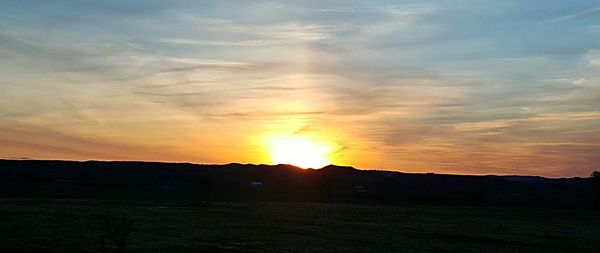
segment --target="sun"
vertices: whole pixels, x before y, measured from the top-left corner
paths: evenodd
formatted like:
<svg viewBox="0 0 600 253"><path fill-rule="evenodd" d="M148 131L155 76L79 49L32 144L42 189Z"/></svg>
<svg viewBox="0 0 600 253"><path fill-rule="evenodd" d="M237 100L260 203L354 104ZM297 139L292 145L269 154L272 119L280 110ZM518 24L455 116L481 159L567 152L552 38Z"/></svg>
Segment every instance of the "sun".
<svg viewBox="0 0 600 253"><path fill-rule="evenodd" d="M270 157L273 164L289 164L303 168L314 168L316 169L321 168L329 164L328 154L330 153L331 148L325 144L316 142L305 136L281 136L277 137L272 137L267 139L267 146Z"/></svg>

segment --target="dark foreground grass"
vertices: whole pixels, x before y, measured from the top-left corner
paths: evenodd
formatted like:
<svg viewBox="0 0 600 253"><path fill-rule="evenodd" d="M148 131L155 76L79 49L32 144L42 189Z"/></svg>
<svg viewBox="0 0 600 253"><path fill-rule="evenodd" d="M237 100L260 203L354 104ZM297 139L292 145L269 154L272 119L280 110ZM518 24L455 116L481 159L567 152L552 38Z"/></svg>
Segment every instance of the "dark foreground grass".
<svg viewBox="0 0 600 253"><path fill-rule="evenodd" d="M132 201L67 200L0 200L0 252L27 251L71 251L91 252L101 247L104 237L106 252L119 252L119 245L127 252L600 252L600 213L589 211L534 209L424 206L420 207L407 207L372 205L294 203L211 203L205 202L189 204Z"/></svg>

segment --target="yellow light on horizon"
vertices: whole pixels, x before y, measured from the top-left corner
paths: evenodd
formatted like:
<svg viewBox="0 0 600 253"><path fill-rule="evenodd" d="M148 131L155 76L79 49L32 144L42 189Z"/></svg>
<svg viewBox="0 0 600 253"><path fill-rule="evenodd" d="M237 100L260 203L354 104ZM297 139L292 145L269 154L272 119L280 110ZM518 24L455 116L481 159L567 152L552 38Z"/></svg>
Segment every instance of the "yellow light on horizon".
<svg viewBox="0 0 600 253"><path fill-rule="evenodd" d="M314 168L316 169L321 168L329 164L328 154L331 152L331 148L323 143L318 143L305 136L279 136L268 138L267 142L267 146L270 157L273 164L289 164L303 168Z"/></svg>

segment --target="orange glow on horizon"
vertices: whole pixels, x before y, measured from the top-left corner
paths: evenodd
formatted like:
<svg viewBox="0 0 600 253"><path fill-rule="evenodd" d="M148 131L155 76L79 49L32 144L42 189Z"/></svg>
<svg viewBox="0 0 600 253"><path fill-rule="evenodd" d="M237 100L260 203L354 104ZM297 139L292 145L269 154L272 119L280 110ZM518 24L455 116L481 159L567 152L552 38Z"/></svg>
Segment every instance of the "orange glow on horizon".
<svg viewBox="0 0 600 253"><path fill-rule="evenodd" d="M318 142L306 136L272 136L267 138L266 143L267 150L272 164L289 164L303 168L322 168L330 163L330 158L328 157L332 150L332 148L326 144L321 142Z"/></svg>

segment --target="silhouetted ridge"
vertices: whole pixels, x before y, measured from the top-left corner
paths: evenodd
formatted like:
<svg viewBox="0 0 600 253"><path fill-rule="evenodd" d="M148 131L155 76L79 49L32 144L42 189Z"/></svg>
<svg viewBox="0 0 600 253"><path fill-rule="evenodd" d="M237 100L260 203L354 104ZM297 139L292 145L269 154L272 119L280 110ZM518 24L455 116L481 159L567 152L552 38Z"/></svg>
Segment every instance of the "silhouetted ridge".
<svg viewBox="0 0 600 253"><path fill-rule="evenodd" d="M510 181L519 182L531 182L529 183L536 182L541 182L547 180L546 178L538 176L503 176L503 179Z"/></svg>
<svg viewBox="0 0 600 253"><path fill-rule="evenodd" d="M594 180L587 178L553 179L529 176L478 176L404 173L387 171L359 170L349 166L328 165L320 169L304 169L285 164L275 165L230 163L225 165L205 165L186 163L88 161L84 162L63 161L15 160L0 160L0 197L71 198L148 199L223 200L246 201L326 201L349 202L378 202L396 204L416 203L435 204L509 206L593 207L596 196L600 191L595 190Z"/></svg>
<svg viewBox="0 0 600 253"><path fill-rule="evenodd" d="M282 169L288 169L299 170L303 170L305 169L289 164L279 164L277 165L273 165L275 166Z"/></svg>
<svg viewBox="0 0 600 253"><path fill-rule="evenodd" d="M356 171L357 169L351 166L342 166L330 164L324 167L320 169L322 170L327 171Z"/></svg>

